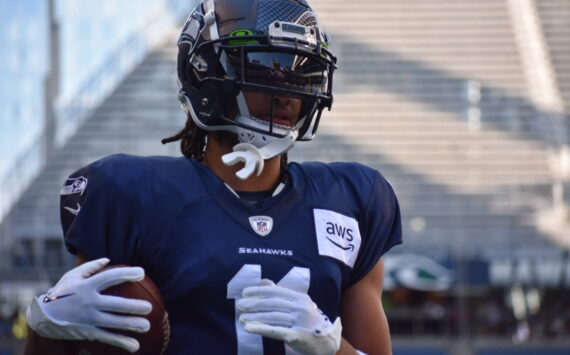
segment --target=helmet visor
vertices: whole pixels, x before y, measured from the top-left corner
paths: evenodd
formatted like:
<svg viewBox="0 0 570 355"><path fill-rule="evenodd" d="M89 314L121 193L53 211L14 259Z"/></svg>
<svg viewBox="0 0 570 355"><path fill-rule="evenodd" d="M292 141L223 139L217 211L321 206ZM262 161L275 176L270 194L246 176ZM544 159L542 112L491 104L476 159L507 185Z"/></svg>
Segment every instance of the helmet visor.
<svg viewBox="0 0 570 355"><path fill-rule="evenodd" d="M259 88L264 89L271 87L285 90L277 90L290 94L314 94L318 95L326 92L327 88L328 72L328 66L317 58L298 54L283 52L277 52L246 51L236 50L230 52L228 59L238 79L247 87L251 89Z"/></svg>

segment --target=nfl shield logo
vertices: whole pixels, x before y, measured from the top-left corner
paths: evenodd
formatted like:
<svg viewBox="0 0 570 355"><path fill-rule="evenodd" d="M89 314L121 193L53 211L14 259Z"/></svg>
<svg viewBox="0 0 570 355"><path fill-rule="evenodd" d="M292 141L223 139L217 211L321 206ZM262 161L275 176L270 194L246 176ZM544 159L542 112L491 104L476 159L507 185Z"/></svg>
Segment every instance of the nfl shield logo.
<svg viewBox="0 0 570 355"><path fill-rule="evenodd" d="M273 225L273 221L271 217L267 216L253 216L249 218L249 220L252 228L258 235L262 236L266 236L271 232Z"/></svg>

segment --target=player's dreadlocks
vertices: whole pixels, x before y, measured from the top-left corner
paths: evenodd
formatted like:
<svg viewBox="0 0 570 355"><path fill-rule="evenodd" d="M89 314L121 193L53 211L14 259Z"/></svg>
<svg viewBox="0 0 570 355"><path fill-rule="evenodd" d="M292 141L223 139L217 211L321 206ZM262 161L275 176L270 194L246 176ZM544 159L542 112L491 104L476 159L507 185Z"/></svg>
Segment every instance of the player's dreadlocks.
<svg viewBox="0 0 570 355"><path fill-rule="evenodd" d="M181 151L184 156L188 158L203 162L206 139L207 132L196 125L190 117L188 117L184 128L175 135L161 140L162 144L165 144L181 140Z"/></svg>
<svg viewBox="0 0 570 355"><path fill-rule="evenodd" d="M187 158L194 159L199 162L203 162L204 158L204 151L205 149L207 132L196 125L190 116L188 116L185 127L175 135L161 140L162 144L165 144L181 140L181 144L180 145L182 154ZM280 163L282 172L286 171L288 160L287 153L281 155L281 159ZM211 133L221 134L221 131L215 131Z"/></svg>

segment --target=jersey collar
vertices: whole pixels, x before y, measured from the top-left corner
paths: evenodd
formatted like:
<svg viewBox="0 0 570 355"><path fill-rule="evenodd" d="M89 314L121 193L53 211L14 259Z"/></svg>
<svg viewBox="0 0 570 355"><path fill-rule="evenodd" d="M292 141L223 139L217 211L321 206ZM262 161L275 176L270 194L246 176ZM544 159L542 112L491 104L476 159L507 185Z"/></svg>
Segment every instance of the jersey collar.
<svg viewBox="0 0 570 355"><path fill-rule="evenodd" d="M239 198L235 193L229 189L224 182L207 167L194 160L189 159L190 163L194 165L211 198L216 201L222 210L239 224L254 235L250 225L249 218L253 216L267 216L273 218L273 233L287 223L290 223L296 211L300 208L299 204L303 199L305 188L305 182L303 177L296 164L288 164L288 170L290 177L289 185L283 191L255 204L252 204ZM270 233L267 237L272 237Z"/></svg>

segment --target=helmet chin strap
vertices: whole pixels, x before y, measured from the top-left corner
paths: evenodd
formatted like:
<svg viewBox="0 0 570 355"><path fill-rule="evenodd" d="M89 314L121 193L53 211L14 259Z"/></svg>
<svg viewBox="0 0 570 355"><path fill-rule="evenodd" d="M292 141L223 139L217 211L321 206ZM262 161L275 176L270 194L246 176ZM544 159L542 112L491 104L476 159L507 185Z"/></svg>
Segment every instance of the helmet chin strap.
<svg viewBox="0 0 570 355"><path fill-rule="evenodd" d="M246 180L256 172L256 176L259 176L262 172L264 168L264 161L284 153L293 147L298 134L297 130L289 132L288 136L278 139L274 139L268 144L260 148L258 148L249 143L239 143L233 147L233 152L222 156L222 162L226 165L231 166L236 164L239 162L244 162L245 166L235 173L240 180Z"/></svg>

